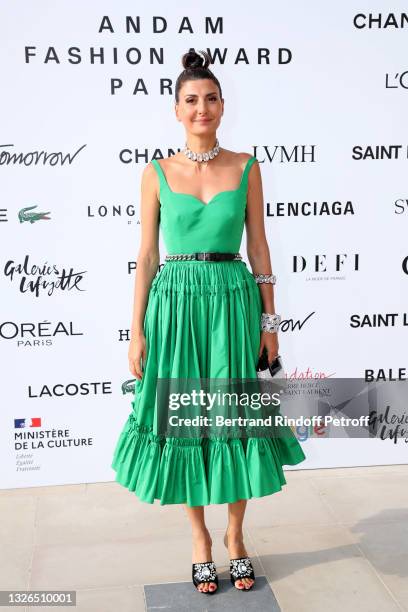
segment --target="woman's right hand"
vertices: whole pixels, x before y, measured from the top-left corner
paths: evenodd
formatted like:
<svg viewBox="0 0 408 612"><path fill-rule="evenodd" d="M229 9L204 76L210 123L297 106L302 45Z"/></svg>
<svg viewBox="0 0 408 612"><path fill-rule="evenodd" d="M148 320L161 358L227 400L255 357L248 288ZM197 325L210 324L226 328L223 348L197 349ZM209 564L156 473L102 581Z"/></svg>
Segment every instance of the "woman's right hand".
<svg viewBox="0 0 408 612"><path fill-rule="evenodd" d="M146 362L147 353L146 355L146 340L144 334L139 335L131 338L130 343L128 354L130 372L140 381L143 375L141 365L141 360L143 360L143 369Z"/></svg>

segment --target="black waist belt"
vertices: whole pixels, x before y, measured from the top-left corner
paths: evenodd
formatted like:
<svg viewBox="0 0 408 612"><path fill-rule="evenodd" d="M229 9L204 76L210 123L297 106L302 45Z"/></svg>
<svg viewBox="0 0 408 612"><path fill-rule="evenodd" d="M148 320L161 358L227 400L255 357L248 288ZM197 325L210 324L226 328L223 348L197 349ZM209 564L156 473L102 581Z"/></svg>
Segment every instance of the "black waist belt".
<svg viewBox="0 0 408 612"><path fill-rule="evenodd" d="M184 254L178 254L168 255L165 257L165 261L183 261L187 260L210 261L238 260L243 259L239 253L208 252L196 252L198 253Z"/></svg>

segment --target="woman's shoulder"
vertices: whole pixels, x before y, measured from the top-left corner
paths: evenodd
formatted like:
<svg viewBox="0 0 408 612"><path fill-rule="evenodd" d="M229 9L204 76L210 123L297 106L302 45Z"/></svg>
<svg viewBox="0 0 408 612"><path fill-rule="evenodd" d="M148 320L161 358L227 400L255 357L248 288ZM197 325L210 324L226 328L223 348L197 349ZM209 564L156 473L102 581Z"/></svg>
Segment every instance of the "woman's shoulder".
<svg viewBox="0 0 408 612"><path fill-rule="evenodd" d="M147 163L143 171L143 178L156 181L159 173L160 175L160 169L166 176L167 172L167 168L171 166L174 162L174 156L170 156L166 158L154 159Z"/></svg>
<svg viewBox="0 0 408 612"><path fill-rule="evenodd" d="M244 170L249 160L254 159L254 163L251 165L255 165L255 163L257 163L256 157L254 155L244 152L246 153L241 153L243 160L241 168Z"/></svg>
<svg viewBox="0 0 408 612"><path fill-rule="evenodd" d="M232 165L236 164L242 170L244 169L248 161L249 160L254 157L251 153L243 152L235 152L224 149L224 151L229 157Z"/></svg>
<svg viewBox="0 0 408 612"><path fill-rule="evenodd" d="M176 166L183 162L185 158L185 156L178 153L165 157L163 157L156 161L160 166L165 173L167 168L171 168ZM151 163L147 165L151 165Z"/></svg>
<svg viewBox="0 0 408 612"><path fill-rule="evenodd" d="M250 153L244 152L236 154L242 157L240 158L244 160L244 161L248 161L250 159L254 157L254 155Z"/></svg>

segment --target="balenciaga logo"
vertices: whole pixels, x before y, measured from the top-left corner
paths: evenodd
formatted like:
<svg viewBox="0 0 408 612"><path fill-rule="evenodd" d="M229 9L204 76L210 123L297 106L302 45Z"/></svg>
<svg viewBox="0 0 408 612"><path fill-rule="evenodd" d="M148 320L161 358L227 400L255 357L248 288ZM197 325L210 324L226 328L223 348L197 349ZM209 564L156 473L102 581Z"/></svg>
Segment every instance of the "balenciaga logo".
<svg viewBox="0 0 408 612"><path fill-rule="evenodd" d="M315 202L306 201L304 202L277 202L273 204L267 203L266 217L307 216L326 216L353 215L355 214L352 202L351 201L343 202L338 201L328 202L329 201Z"/></svg>

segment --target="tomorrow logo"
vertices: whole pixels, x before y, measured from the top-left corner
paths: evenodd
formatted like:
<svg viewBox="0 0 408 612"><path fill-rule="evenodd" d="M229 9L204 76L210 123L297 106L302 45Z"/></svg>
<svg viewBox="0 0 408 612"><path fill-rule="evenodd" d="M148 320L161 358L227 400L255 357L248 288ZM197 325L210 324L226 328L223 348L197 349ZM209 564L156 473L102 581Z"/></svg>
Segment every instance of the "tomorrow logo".
<svg viewBox="0 0 408 612"><path fill-rule="evenodd" d="M87 146L86 144L82 145L74 154L64 154L61 152L56 152L48 153L44 151L36 151L25 153L11 153L6 150L1 150L4 147L13 147L13 144L5 144L0 145L0 165L23 165L28 166L42 164L43 166L47 165L54 166L59 165L63 166L67 161L70 166L72 164L75 158L83 148Z"/></svg>

